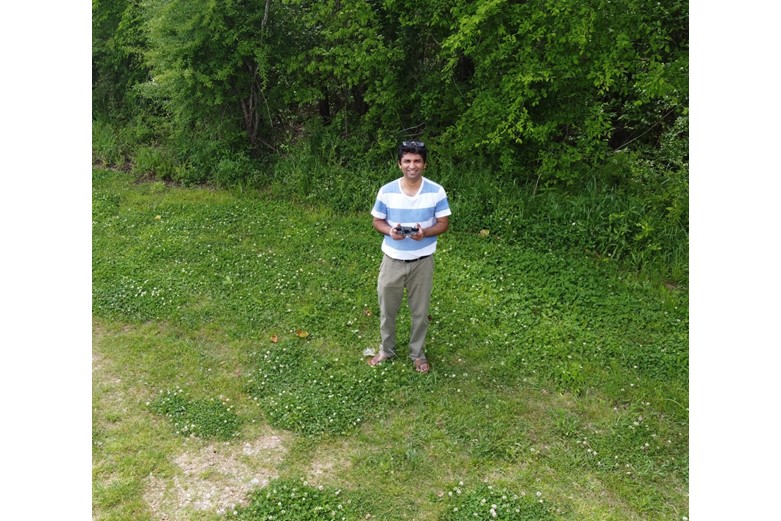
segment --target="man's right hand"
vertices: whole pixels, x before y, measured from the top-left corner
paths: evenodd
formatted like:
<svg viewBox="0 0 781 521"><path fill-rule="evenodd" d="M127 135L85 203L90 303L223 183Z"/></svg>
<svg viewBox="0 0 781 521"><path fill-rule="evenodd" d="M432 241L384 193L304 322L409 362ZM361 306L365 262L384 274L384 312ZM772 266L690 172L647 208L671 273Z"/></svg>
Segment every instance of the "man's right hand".
<svg viewBox="0 0 781 521"><path fill-rule="evenodd" d="M405 236L397 232L397 230L394 226L390 228L390 232L389 234L393 240L402 240L406 237Z"/></svg>

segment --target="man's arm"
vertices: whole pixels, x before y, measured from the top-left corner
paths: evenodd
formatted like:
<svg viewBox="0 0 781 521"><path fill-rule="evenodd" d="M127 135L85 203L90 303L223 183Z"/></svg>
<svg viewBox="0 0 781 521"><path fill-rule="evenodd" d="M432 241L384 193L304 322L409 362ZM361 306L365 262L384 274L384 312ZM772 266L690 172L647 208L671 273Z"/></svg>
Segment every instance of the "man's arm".
<svg viewBox="0 0 781 521"><path fill-rule="evenodd" d="M437 222L432 226L426 229L420 228L420 233L412 238L419 240L425 237L430 237L439 235L447 231L449 227L449 216L445 216L436 219Z"/></svg>
<svg viewBox="0 0 781 521"><path fill-rule="evenodd" d="M373 226L375 230L384 235L391 235L391 226L387 223L385 219L375 218L373 220Z"/></svg>
<svg viewBox="0 0 781 521"><path fill-rule="evenodd" d="M395 240L399 240L404 238L404 236L395 233L392 228L385 219L378 218L374 217L373 220L373 226L375 230L384 235L388 235Z"/></svg>

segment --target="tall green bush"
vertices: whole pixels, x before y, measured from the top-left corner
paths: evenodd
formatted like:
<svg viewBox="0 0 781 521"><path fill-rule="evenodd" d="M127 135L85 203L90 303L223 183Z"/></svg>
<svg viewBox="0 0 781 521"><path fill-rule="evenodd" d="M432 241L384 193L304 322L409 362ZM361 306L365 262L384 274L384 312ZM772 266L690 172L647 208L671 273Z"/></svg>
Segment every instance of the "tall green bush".
<svg viewBox="0 0 781 521"><path fill-rule="evenodd" d="M148 70L144 57L148 45L147 30L143 17L143 9L140 0L92 0L92 59L93 117L129 118L135 111L137 101L133 95L134 86L147 80Z"/></svg>
<svg viewBox="0 0 781 521"><path fill-rule="evenodd" d="M679 1L658 2L594 0L508 2L499 0L466 3L459 8L458 25L441 45L454 71L461 56L467 56L474 65L473 88L464 93L467 107L444 133L454 152L465 155L481 151L504 176L536 177L571 184L591 177L593 168L606 160L610 150L627 146L630 141L653 144L663 130L685 111L688 93L687 3Z"/></svg>
<svg viewBox="0 0 781 521"><path fill-rule="evenodd" d="M280 152L319 120L316 136L341 139L340 161L361 155L376 160L403 137L422 137L458 161L475 157L491 166L500 177L547 184L574 185L589 180L616 150L660 149L662 136L686 114L688 102L688 3L682 0L647 2L639 0L530 0L522 3L505 0L438 0L423 4L409 0L360 1L346 0L310 1L223 0L197 3L180 0L102 1L93 3L96 71L95 95L125 99L132 94L171 121L168 132L175 137L172 146L196 136L216 142L227 152L249 153L256 157Z"/></svg>

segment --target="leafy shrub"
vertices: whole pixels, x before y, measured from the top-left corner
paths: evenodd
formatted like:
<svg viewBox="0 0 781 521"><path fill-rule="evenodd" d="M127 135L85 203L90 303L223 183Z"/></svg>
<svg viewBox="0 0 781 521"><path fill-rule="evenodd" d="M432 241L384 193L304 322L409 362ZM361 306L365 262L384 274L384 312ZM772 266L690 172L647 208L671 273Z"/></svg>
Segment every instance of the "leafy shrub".
<svg viewBox="0 0 781 521"><path fill-rule="evenodd" d="M399 176L398 170L386 164L380 167L358 160L349 165L344 165L335 159L328 159L328 152L316 149L314 144L303 142L292 149L290 153L279 158L273 169L273 190L278 196L308 203L324 206L341 213L364 212L368 213L373 205L376 194L381 185Z"/></svg>
<svg viewBox="0 0 781 521"><path fill-rule="evenodd" d="M149 405L151 410L156 413L165 416L173 425L176 432L184 436L194 436L227 440L237 436L241 422L231 406L220 400L214 399L191 399L185 395L182 389L161 391Z"/></svg>
<svg viewBox="0 0 781 521"><path fill-rule="evenodd" d="M688 214L684 171L677 171L665 174L655 167L651 173L641 169L642 161L635 155L621 153L615 163L605 167L606 172L596 172L588 183L568 188L526 186L498 178L494 173L478 166L444 164L441 168L432 164L431 175L447 189L452 210L451 225L452 230L478 233L483 230L509 244L517 243L543 252L557 250L590 255L605 261L617 262L626 267L683 283L688 280ZM619 164L628 170L621 175L644 176L641 187L614 186L610 178ZM673 190L673 178L678 180L679 186Z"/></svg>
<svg viewBox="0 0 781 521"><path fill-rule="evenodd" d="M174 179L175 165L167 153L166 150L158 146L142 146L136 149L132 171L135 175L146 175L153 176L162 180L170 180Z"/></svg>
<svg viewBox="0 0 781 521"><path fill-rule="evenodd" d="M92 145L93 161L95 161L109 167L122 167L128 159L131 153L131 147L124 141L121 129L123 127L117 127L102 120L97 120L92 122Z"/></svg>
<svg viewBox="0 0 781 521"><path fill-rule="evenodd" d="M243 154L237 154L234 156L221 159L217 164L214 172L213 179L217 186L226 188L243 185L250 183L257 177L257 171L256 166L249 157Z"/></svg>

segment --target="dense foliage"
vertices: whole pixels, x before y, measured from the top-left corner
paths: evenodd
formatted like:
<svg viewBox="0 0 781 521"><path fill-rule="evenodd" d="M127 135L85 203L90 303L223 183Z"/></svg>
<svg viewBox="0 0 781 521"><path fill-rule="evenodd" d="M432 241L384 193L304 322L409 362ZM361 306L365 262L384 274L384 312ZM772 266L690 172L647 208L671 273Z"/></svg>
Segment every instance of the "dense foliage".
<svg viewBox="0 0 781 521"><path fill-rule="evenodd" d="M604 214L587 209L570 220L584 222L596 214L592 238L572 241L571 248L629 260L637 268L653 265L675 281L687 280L688 219L688 3L684 0L645 2L641 0L434 0L426 3L407 0L215 0L197 3L180 0L93 0L94 148L97 161L111 166L131 163L135 173L188 183L265 186L276 180L295 187L294 195L342 208L344 192L365 193L367 187L356 174L387 164L399 139L414 137L428 141L438 164L450 164L464 199L459 216L476 231L506 221L507 215L528 214L529 198L553 190L566 199L588 191L597 206L608 197L620 202ZM518 239L518 222L502 236ZM329 181L334 188L327 194L319 187ZM288 167L303 160L306 171ZM353 206L365 209L370 197Z"/></svg>

